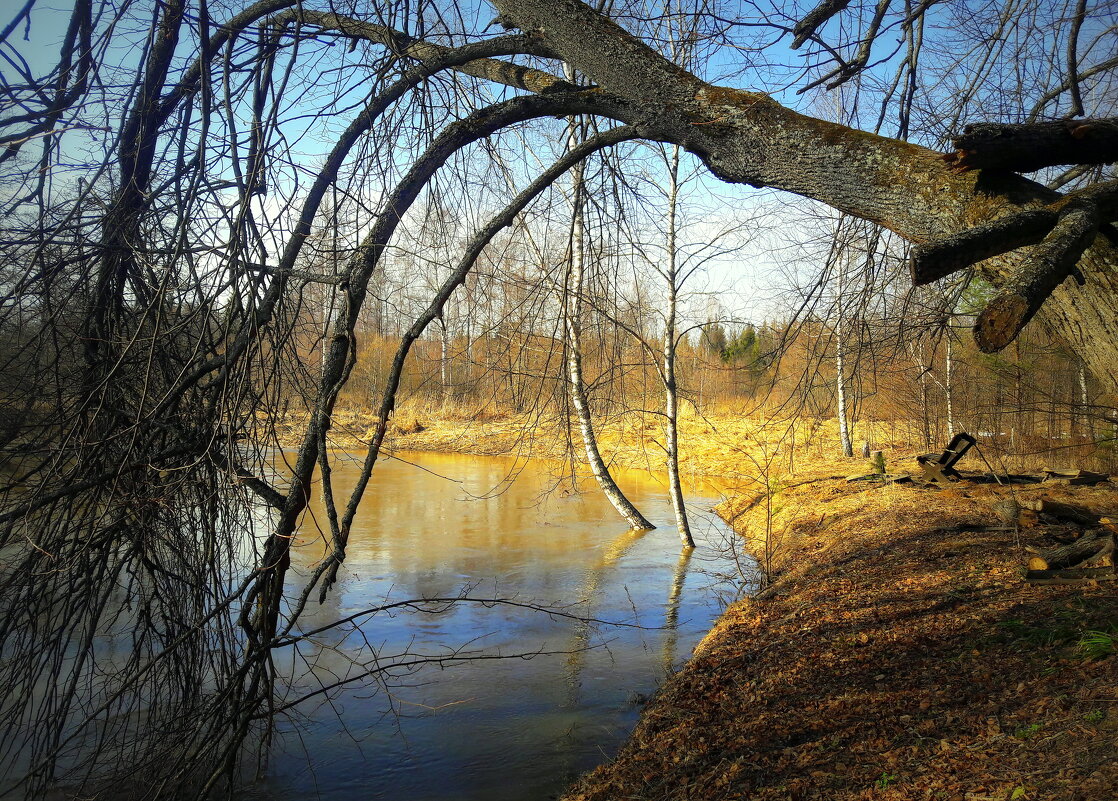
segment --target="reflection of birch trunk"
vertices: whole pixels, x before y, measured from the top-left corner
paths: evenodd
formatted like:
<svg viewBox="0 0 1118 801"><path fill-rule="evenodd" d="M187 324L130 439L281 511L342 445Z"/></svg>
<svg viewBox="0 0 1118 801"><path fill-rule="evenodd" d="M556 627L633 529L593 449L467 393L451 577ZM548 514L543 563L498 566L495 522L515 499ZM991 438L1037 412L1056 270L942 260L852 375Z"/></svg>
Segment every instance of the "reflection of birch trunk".
<svg viewBox="0 0 1118 801"><path fill-rule="evenodd" d="M684 548L681 552L674 571L665 612L665 629L662 647L662 662L665 674L669 674L673 671L678 640L679 607L686 575L693 552L692 548Z"/></svg>
<svg viewBox="0 0 1118 801"><path fill-rule="evenodd" d="M694 548L694 543L684 503L679 471L678 418L678 389L675 371L676 363L676 330L677 296L679 285L676 233L676 220L678 201L680 148L677 144L672 150L669 174L668 210L666 251L667 311L664 339L664 366L663 379L665 390L666 432L666 456L669 484L669 492L680 538L685 548Z"/></svg>
<svg viewBox="0 0 1118 801"><path fill-rule="evenodd" d="M599 561L587 569L577 597L586 599L586 619L592 617L592 610L606 574L628 551L647 534L648 529L631 529L616 538L603 549ZM568 689L567 703L571 706L577 703L581 672L585 662L584 654L589 649L592 627L587 619L575 625L571 643L566 661L565 679Z"/></svg>
<svg viewBox="0 0 1118 801"><path fill-rule="evenodd" d="M578 421L580 432L590 469L606 497L632 528L645 530L655 528L628 499L617 485L602 457L597 442L583 375L581 329L582 296L584 283L585 231L582 200L585 191L583 163L579 163L572 168L572 207L569 268L564 299L564 322L566 338L568 391ZM573 119L568 128L568 151L578 145L578 128Z"/></svg>

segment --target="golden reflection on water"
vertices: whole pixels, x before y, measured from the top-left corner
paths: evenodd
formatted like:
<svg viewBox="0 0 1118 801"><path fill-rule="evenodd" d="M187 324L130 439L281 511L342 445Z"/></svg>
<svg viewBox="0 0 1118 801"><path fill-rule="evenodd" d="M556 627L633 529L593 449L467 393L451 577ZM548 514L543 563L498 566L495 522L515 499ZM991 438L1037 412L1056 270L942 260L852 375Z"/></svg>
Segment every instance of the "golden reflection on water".
<svg viewBox="0 0 1118 801"><path fill-rule="evenodd" d="M664 484L644 472L617 471L617 479L632 501L660 528L650 532L631 531L588 477L580 478L577 492L554 463L426 453L379 462L357 515L338 582L322 605L310 603L299 623L303 630L315 629L389 601L438 597L509 598L626 626L607 626L507 606L468 602L449 605L441 613L400 612L359 615L360 632L350 628L305 644L291 664L311 670L303 685L333 682L351 670L357 647L372 645L379 660L398 655L481 653L489 655L552 654L528 659L488 659L404 674L380 689L363 684L306 715L309 728L291 740L292 754L312 754L313 772L300 768L298 759L277 759L262 792L276 799L353 797L439 801L519 801L556 794L573 773L590 768L618 745L640 711L629 697L650 692L704 634L719 610L713 573L720 570L717 523L708 521L697 527L708 535L695 553L681 553ZM293 596L326 552L327 519L319 487L298 532L291 577ZM333 495L343 508L356 479L361 457L333 455ZM344 710L344 733L338 731L336 709Z"/></svg>
<svg viewBox="0 0 1118 801"><path fill-rule="evenodd" d="M406 573L451 561L466 573L483 563L488 574L507 562L517 565L528 548L535 560L592 561L587 566L606 567L644 534L631 531L597 492L591 477L580 477L578 494L556 472L557 464L535 460L529 462L448 454L407 454L378 464L358 512L347 548L347 563L383 563L388 570ZM316 492L298 533L295 562L310 566L324 556L329 526L320 490ZM351 454L336 454L332 470L333 493L339 508L343 507L355 482L361 462ZM646 472L617 471L634 504L663 493L662 485Z"/></svg>

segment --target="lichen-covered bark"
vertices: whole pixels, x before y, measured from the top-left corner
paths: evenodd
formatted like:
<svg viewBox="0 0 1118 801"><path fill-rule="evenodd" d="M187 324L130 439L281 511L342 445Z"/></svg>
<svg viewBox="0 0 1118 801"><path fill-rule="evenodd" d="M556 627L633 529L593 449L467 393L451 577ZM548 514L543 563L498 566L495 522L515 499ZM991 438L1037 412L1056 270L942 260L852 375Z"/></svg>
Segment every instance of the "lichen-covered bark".
<svg viewBox="0 0 1118 801"><path fill-rule="evenodd" d="M954 171L936 151L802 115L786 108L764 94L709 85L675 65L614 24L576 0L492 0L505 21L536 37L599 84L595 112L634 124L649 138L678 143L702 159L716 176L727 181L782 189L823 202L846 213L878 223L917 244L938 240L1014 212L1059 201L1060 195L1020 176L1004 173ZM1118 377L1111 367L1118 362L1118 257L1113 246L1099 237L1077 264L1085 283L1063 281L1037 315L1053 333L1077 347L1093 373L1118 393ZM1025 252L1016 251L982 262L981 269L996 286L1011 281Z"/></svg>

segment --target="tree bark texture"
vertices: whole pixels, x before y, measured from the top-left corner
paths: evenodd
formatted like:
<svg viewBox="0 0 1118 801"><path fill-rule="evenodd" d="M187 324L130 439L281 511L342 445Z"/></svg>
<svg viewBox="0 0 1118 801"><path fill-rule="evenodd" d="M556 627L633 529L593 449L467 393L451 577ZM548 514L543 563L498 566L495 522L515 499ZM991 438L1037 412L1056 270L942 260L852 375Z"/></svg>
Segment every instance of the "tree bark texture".
<svg viewBox="0 0 1118 801"><path fill-rule="evenodd" d="M700 158L718 178L730 182L777 188L820 201L846 213L880 224L918 245L941 240L1015 212L1057 203L1061 195L1021 176L992 170L958 171L932 150L795 113L762 93L710 85L664 58L609 20L576 0L494 0L503 20L544 41L552 50L598 83L592 99L597 113L633 124L648 138L677 143ZM1117 392L1118 377L1111 368L1118 360L1118 253L1103 237L1095 237L1075 266L1084 283L1062 281L1037 315L1054 334L1078 346L1092 373ZM979 267L995 286L1011 283L1028 248L987 259Z"/></svg>
<svg viewBox="0 0 1118 801"><path fill-rule="evenodd" d="M957 151L944 157L947 162L960 169L994 168L1019 172L1030 172L1049 166L1068 164L1102 164L1118 161L1118 119L1066 120L1026 124L981 123L966 126L963 133L952 141Z"/></svg>

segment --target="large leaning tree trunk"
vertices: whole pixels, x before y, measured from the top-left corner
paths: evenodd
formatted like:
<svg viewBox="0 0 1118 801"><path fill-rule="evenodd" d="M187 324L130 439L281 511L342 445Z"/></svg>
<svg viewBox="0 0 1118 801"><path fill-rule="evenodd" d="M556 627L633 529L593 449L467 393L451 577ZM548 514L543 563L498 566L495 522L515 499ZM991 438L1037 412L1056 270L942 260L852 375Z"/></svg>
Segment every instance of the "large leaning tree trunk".
<svg viewBox="0 0 1118 801"><path fill-rule="evenodd" d="M949 160L936 151L795 113L763 93L710 85L673 63L578 0L493 0L505 24L530 34L597 83L589 102L595 113L632 123L648 138L677 143L698 157L723 181L787 190L880 225L919 245L913 264L918 281L960 270L979 258L981 271L1002 293L979 318L975 333L981 349L994 352L1009 343L1034 314L1055 334L1076 347L1093 375L1118 392L1118 302L1118 255L1113 244L1097 234L1100 224L1118 216L1115 188L1107 183L1064 195L1008 171L1003 163L996 169L964 169L982 166L981 149L963 149L979 157ZM1021 169L1036 169L1049 162L1023 159Z"/></svg>

